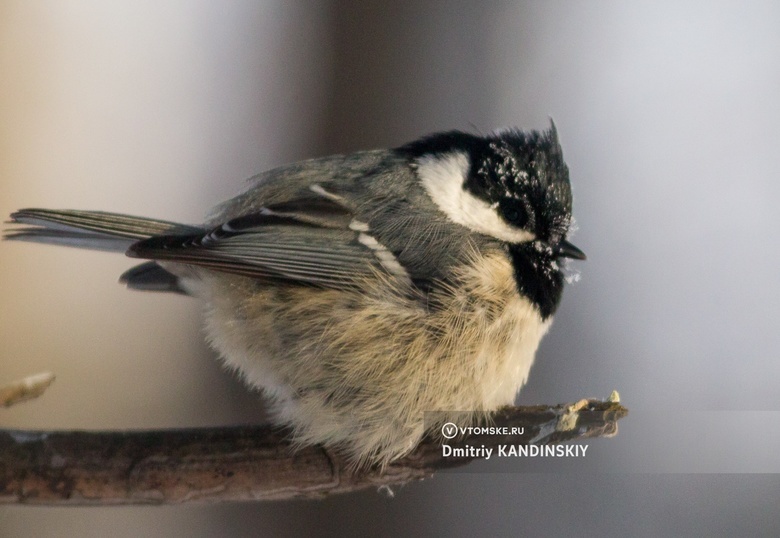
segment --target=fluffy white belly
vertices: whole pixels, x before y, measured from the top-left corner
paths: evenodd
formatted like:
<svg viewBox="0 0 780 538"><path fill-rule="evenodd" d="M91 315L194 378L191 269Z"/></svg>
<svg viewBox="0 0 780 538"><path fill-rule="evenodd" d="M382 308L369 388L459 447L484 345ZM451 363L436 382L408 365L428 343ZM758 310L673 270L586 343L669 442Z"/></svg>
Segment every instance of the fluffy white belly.
<svg viewBox="0 0 780 538"><path fill-rule="evenodd" d="M320 443L344 450L355 462L387 462L410 451L424 435L423 416L428 411L474 412L478 416L512 403L527 378L540 340L549 327L549 320L543 323L537 309L516 291L511 265L503 255L496 253L481 257L458 274L457 286L433 292L432 309L384 284L369 283L360 291L264 287L241 277L214 279L204 273L196 291L207 299L207 332L210 341L228 366L238 371L249 385L263 390L272 400L276 421L291 426L299 443Z"/></svg>

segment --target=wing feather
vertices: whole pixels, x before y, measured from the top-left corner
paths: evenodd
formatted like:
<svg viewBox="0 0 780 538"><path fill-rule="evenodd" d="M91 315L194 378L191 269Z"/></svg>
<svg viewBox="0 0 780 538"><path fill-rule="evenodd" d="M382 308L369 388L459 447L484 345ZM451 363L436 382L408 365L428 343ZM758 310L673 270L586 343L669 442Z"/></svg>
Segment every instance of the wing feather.
<svg viewBox="0 0 780 538"><path fill-rule="evenodd" d="M353 221L353 212L331 198L309 197L292 200L263 207L258 211L236 217L206 232L191 234L173 234L159 235L134 243L128 250L128 256L155 260L177 262L255 278L280 278L295 282L332 287L352 287L357 280L384 272L411 281L399 263L387 263L394 256L375 240L366 241L368 231L361 227L358 231L349 228Z"/></svg>

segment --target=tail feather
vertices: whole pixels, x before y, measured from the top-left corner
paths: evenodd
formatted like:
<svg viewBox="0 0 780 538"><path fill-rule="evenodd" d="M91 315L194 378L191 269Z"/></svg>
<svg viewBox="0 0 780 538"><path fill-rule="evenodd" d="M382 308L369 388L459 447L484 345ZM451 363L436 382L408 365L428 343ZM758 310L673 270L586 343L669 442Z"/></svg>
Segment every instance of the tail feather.
<svg viewBox="0 0 780 538"><path fill-rule="evenodd" d="M121 275L120 282L126 284L129 289L148 291L152 291L173 292L187 295L188 293L182 286L178 277L166 270L155 262L151 261L138 265L130 269Z"/></svg>
<svg viewBox="0 0 780 538"><path fill-rule="evenodd" d="M8 240L40 243L75 247L84 249L114 252L125 252L136 240L78 231L72 231L44 228L26 227L4 232L3 239Z"/></svg>
<svg viewBox="0 0 780 538"><path fill-rule="evenodd" d="M22 224L27 226L5 230L4 239L62 245L97 250L125 252L134 242L160 234L197 233L199 228L161 220L97 211L67 210L53 210L32 208L17 211L10 216L10 224Z"/></svg>

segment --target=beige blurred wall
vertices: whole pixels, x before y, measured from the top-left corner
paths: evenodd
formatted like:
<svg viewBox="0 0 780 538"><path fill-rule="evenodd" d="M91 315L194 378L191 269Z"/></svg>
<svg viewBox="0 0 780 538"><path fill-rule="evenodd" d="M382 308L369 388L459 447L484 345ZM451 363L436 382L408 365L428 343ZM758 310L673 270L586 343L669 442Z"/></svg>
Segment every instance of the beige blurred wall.
<svg viewBox="0 0 780 538"><path fill-rule="evenodd" d="M239 191L245 178L265 168L299 157L316 127L329 81L327 49L322 28L325 13L284 2L232 2L221 4L202 2L138 2L121 4L83 1L75 2L3 2L1 8L0 59L3 74L0 84L0 214L28 206L102 209L197 223L211 205ZM4 426L110 427L218 423L230 421L234 411L209 388L232 383L214 366L202 341L196 302L184 298L128 292L116 283L119 274L133 263L120 256L19 244L2 244L0 271L0 378L8 380L45 369L57 373L57 384L44 399L1 415Z"/></svg>

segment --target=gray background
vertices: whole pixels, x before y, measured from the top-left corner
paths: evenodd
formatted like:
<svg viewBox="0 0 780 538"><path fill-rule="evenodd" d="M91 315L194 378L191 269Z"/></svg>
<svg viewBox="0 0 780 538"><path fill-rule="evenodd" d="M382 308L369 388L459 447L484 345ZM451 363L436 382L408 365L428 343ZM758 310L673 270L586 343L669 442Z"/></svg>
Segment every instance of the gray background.
<svg viewBox="0 0 780 538"><path fill-rule="evenodd" d="M584 460L484 462L397 490L393 501L372 491L322 501L156 508L0 508L0 536L214 536L327 534L392 536L408 530L423 535L521 534L584 535L776 535L780 530L780 401L778 241L780 86L780 5L772 2L430 2L160 2L0 1L0 215L27 206L102 209L197 222L213 204L238 192L245 177L279 164L323 154L398 145L430 131L445 129L543 128L555 118L572 175L578 231L574 242L589 254L578 283L568 287L551 333L544 341L520 403L555 403L620 391L631 413L614 439L593 441ZM263 417L259 401L218 365L202 341L197 303L183 298L127 292L114 281L131 263L119 256L7 243L0 246L0 383L47 369L58 374L56 385L41 400L0 412L1 427L96 429L216 425L258 421Z"/></svg>

